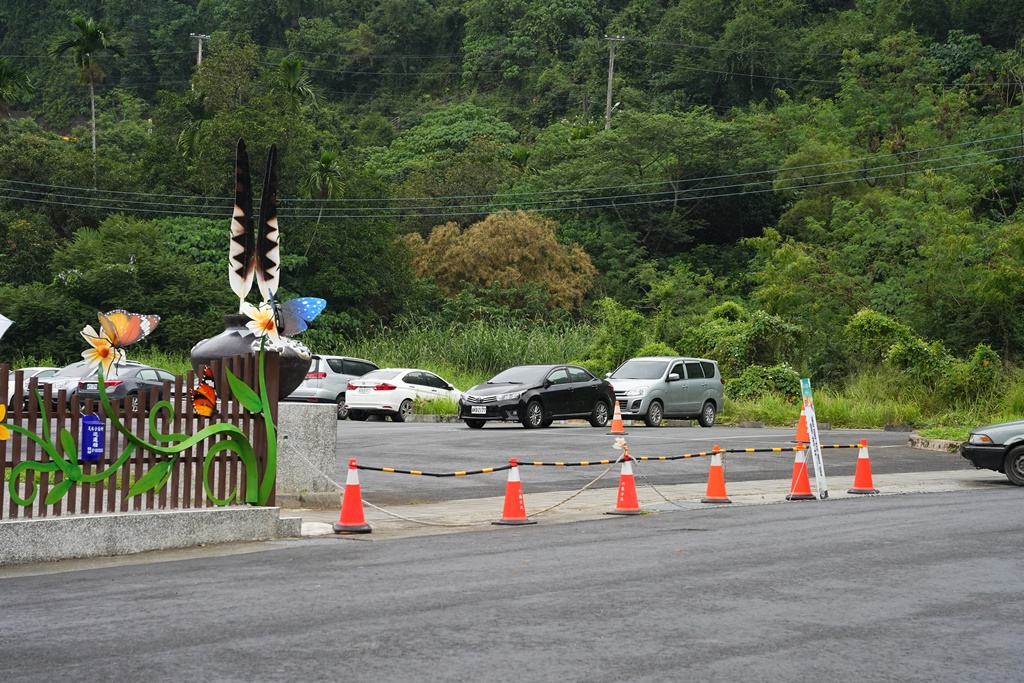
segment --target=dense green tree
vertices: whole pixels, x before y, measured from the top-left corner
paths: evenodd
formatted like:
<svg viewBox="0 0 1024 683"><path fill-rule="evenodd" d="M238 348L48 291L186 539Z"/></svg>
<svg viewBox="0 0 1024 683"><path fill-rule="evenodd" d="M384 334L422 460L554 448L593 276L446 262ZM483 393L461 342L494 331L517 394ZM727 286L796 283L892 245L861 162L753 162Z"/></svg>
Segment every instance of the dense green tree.
<svg viewBox="0 0 1024 683"><path fill-rule="evenodd" d="M32 88L28 75L24 70L10 62L6 57L0 57L0 117L6 117L11 104L20 96L31 92Z"/></svg>

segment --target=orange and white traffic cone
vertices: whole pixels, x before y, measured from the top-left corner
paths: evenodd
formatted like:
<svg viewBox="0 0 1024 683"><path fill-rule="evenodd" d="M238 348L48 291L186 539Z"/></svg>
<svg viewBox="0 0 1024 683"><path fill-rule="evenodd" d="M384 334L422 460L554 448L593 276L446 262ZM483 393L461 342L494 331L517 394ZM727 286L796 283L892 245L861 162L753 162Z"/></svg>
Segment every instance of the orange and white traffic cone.
<svg viewBox="0 0 1024 683"><path fill-rule="evenodd" d="M624 454L621 470L616 506L615 510L609 512L606 514L627 515L639 515L641 511L638 500L634 477L627 446L624 439L616 439L615 448L623 450Z"/></svg>
<svg viewBox="0 0 1024 683"><path fill-rule="evenodd" d="M502 519L491 523L498 525L518 525L537 524L527 518L517 460L512 458L510 464L509 476L507 482L503 513Z"/></svg>
<svg viewBox="0 0 1024 683"><path fill-rule="evenodd" d="M800 444L805 444L810 442L810 438L807 425L806 410L802 404L795 441Z"/></svg>
<svg viewBox="0 0 1024 683"><path fill-rule="evenodd" d="M619 402L616 399L614 407L613 417L611 430L606 434L611 435L626 435L627 433L624 429Z"/></svg>
<svg viewBox="0 0 1024 683"><path fill-rule="evenodd" d="M333 529L336 534L346 534L369 533L373 530L365 521L358 474L357 463L355 459L350 459L349 468L339 521L333 525Z"/></svg>
<svg viewBox="0 0 1024 683"><path fill-rule="evenodd" d="M851 494L876 494L880 492L873 487L873 483L866 439L861 439L853 487L847 491Z"/></svg>
<svg viewBox="0 0 1024 683"><path fill-rule="evenodd" d="M715 445L710 467L708 483L705 497L701 499L701 503L731 503L732 501L727 497L724 474L724 467L722 461L720 446Z"/></svg>
<svg viewBox="0 0 1024 683"><path fill-rule="evenodd" d="M812 492L810 487L806 457L806 449L803 443L798 443L796 450L796 455L794 465L790 492L785 498L788 500L815 500L816 498Z"/></svg>

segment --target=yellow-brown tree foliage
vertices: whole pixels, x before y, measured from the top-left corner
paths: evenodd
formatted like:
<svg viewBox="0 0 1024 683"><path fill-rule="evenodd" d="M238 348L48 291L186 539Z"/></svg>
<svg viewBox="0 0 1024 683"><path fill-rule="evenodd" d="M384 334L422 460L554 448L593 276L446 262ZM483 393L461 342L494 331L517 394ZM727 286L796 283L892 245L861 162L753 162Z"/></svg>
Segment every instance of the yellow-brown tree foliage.
<svg viewBox="0 0 1024 683"><path fill-rule="evenodd" d="M549 309L578 307L598 272L585 251L578 245L562 245L556 239L557 222L526 212L493 214L462 232L454 222L435 227L426 242L417 234L406 235L406 242L412 250L414 272L418 278L430 278L450 296L457 295L465 282L486 287L499 283L508 287L517 287L532 283L543 285L548 293L546 305Z"/></svg>

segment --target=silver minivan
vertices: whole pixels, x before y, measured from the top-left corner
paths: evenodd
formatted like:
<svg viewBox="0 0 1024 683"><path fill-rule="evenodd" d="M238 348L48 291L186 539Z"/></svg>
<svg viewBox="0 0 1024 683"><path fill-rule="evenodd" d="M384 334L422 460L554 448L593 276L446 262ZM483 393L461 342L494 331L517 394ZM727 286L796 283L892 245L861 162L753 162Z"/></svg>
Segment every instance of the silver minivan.
<svg viewBox="0 0 1024 683"><path fill-rule="evenodd" d="M338 420L347 419L348 411L345 407L345 394L349 380L359 377L371 371L378 369L377 365L368 360L344 356L336 356L313 354L311 365L303 382L284 400L305 402L336 403L338 407Z"/></svg>
<svg viewBox="0 0 1024 683"><path fill-rule="evenodd" d="M658 427L665 418L696 419L702 427L711 427L724 404L724 381L720 374L717 362L707 359L665 356L631 358L607 376L614 388L623 419L642 420L647 426Z"/></svg>

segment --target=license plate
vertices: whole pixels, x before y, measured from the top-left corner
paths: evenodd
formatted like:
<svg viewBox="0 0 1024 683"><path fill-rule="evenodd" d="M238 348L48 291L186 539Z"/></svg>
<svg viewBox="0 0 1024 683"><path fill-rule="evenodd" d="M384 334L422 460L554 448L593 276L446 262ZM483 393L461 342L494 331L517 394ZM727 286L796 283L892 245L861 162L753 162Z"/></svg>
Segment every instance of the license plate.
<svg viewBox="0 0 1024 683"><path fill-rule="evenodd" d="M372 388L370 387L360 387L357 389L357 393L362 394L366 394L370 393Z"/></svg>
<svg viewBox="0 0 1024 683"><path fill-rule="evenodd" d="M97 388L97 383L86 383L84 387L88 390L96 390Z"/></svg>
<svg viewBox="0 0 1024 683"><path fill-rule="evenodd" d="M487 410L486 406L471 406L471 414L482 414L480 415L486 414Z"/></svg>

